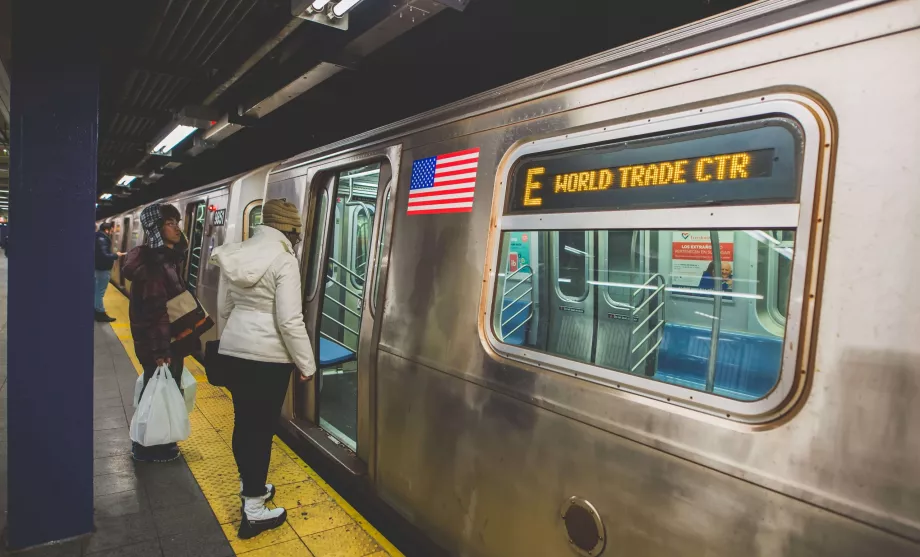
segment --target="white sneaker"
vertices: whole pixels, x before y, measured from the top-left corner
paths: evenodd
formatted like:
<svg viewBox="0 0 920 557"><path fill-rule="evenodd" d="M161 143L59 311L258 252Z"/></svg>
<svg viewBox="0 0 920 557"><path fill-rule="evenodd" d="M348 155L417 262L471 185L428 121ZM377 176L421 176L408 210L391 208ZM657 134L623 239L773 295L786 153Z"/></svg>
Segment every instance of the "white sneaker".
<svg viewBox="0 0 920 557"><path fill-rule="evenodd" d="M266 484L266 494L258 498L260 498L265 503L272 501L276 493L275 487L271 484ZM243 489L243 483L240 479L240 488L239 492L242 499L243 497L242 493Z"/></svg>
<svg viewBox="0 0 920 557"><path fill-rule="evenodd" d="M286 510L283 508L270 509L266 507L261 497L251 498L245 497L242 508L242 520L238 532L239 539L248 539L256 536L263 532L276 528L284 524L286 517Z"/></svg>

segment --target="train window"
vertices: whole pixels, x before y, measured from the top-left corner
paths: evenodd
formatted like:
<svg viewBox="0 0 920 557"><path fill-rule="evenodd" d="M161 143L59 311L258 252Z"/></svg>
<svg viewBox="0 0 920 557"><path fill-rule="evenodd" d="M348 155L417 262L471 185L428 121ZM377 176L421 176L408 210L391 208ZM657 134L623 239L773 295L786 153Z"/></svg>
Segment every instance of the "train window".
<svg viewBox="0 0 920 557"><path fill-rule="evenodd" d="M805 142L807 133L819 134L818 112L806 98L756 98L708 113L702 110L520 143L508 157L508 174L500 183L496 233L491 244L495 271L489 273L483 334L500 356L741 421L764 421L789 403L791 393L801 393L796 341L806 319L812 319L813 306L803 302L807 266L794 264L800 253L811 254L820 243L812 236L815 189L824 185L817 177L818 151L824 140Z"/></svg>
<svg viewBox="0 0 920 557"><path fill-rule="evenodd" d="M309 257L310 264L308 273L307 288L308 297L312 297L316 289L318 280L320 267L318 259L323 243L326 220L326 215L328 207L328 194L326 190L321 190L318 194L314 210Z"/></svg>
<svg viewBox="0 0 920 557"><path fill-rule="evenodd" d="M781 249L767 239L793 232L780 230L638 230L532 231L505 232L502 239L502 261L508 262L506 268L515 268L511 261L527 258L530 267L522 272L501 274L493 303L494 331L500 341L590 363L601 367L738 400L757 400L772 390L780 375L783 332L765 329L756 318L756 304L768 297L769 283L759 280L757 252L763 244L773 250ZM564 246L563 238L579 238L580 261L588 262L584 290L579 297L567 296L561 288L551 288L549 277L563 277L560 269L571 264L563 248L547 259L537 247L553 240L556 235ZM783 299L788 299L790 265L779 271L786 275L771 284L784 285ZM511 235L530 238L523 249ZM713 256L714 248L719 252L718 265ZM794 240L785 241L792 250Z"/></svg>
<svg viewBox="0 0 920 557"><path fill-rule="evenodd" d="M371 213L369 210L362 208L354 213L351 248L351 265L357 274L351 276L351 281L354 286L359 287L363 287L366 278L368 261L370 250L370 237L373 223Z"/></svg>
<svg viewBox="0 0 920 557"><path fill-rule="evenodd" d="M380 280L380 270L382 262L383 250L385 234L383 229L386 225L388 221L388 217L391 193L391 188L388 187L385 194L383 204L383 211L381 225L381 230L378 234L378 239L376 259L376 264L372 303L375 308L378 295Z"/></svg>
<svg viewBox="0 0 920 557"><path fill-rule="evenodd" d="M244 209L243 214L243 241L253 236L256 227L260 226L262 223L262 199L251 201Z"/></svg>
<svg viewBox="0 0 920 557"><path fill-rule="evenodd" d="M785 325L788 305L789 277L791 273L792 257L794 242L793 233L786 231L781 231L777 233L764 236L758 251L759 279L770 285L764 298L758 302L759 318L765 327L777 329Z"/></svg>
<svg viewBox="0 0 920 557"><path fill-rule="evenodd" d="M554 246L554 251L559 262L555 275L556 286L562 298L569 301L581 301L587 294L587 279L590 255L587 251L589 242L587 233L580 231L559 231Z"/></svg>

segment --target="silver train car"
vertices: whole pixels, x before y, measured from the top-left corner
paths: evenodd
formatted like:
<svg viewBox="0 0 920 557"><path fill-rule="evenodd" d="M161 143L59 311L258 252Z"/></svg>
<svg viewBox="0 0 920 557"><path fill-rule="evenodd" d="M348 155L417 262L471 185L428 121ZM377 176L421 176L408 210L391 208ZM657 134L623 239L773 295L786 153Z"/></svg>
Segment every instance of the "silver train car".
<svg viewBox="0 0 920 557"><path fill-rule="evenodd" d="M920 205L920 0L766 0L590 58L168 200L181 208L193 247L188 264L190 281L209 310L216 313L217 273L205 263L212 246L246 237L265 198L284 198L303 207L305 236L301 246L305 317L321 368L318 381L290 386L282 426L367 481L381 499L454 555L474 557L598 555L765 556L920 556L920 403L920 355L913 336L920 328L920 296L914 282L920 237L914 213ZM122 250L137 242L137 212L116 216Z"/></svg>

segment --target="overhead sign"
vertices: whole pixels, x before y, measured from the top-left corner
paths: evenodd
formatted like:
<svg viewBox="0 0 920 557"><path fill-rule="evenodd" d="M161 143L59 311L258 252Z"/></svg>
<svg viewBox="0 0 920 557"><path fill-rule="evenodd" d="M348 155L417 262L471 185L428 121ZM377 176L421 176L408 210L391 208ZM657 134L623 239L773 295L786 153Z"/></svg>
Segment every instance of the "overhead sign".
<svg viewBox="0 0 920 557"><path fill-rule="evenodd" d="M622 209L755 201L784 202L795 201L798 193L798 147L801 143L799 129L787 119L772 118L740 125L735 124L680 134L585 147L526 158L517 163L512 177L508 212L519 213L550 211Z"/></svg>

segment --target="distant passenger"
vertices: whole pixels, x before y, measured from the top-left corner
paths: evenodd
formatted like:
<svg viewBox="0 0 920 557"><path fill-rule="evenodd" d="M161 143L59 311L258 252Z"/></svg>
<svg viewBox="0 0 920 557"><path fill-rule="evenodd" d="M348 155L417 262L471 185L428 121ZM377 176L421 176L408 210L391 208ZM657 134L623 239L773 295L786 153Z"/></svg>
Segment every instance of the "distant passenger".
<svg viewBox="0 0 920 557"><path fill-rule="evenodd" d="M167 310L167 301L183 293L187 288L180 272L187 247L183 234L179 227L180 215L178 209L169 204L159 204L146 207L139 216L146 236L145 243L129 251L122 267L122 275L132 282L129 309L131 328L137 358L144 370L145 387L159 366L168 364L173 378L180 384L184 358L190 354L177 352L171 344L170 320ZM136 460L150 462L166 462L179 458L179 449L175 443L164 445L145 447L135 443L133 447L133 455Z"/></svg>
<svg viewBox="0 0 920 557"><path fill-rule="evenodd" d="M276 489L267 480L273 437L292 373L296 367L302 380L311 379L316 371L314 354L303 319L299 265L292 248L301 241L301 217L295 205L279 200L269 200L263 205L262 222L251 238L243 242L221 246L215 249L210 261L221 269L219 314L220 336L219 353L226 356L227 385L231 392L235 413L235 423L232 446L241 479L241 495L244 500L244 511L238 535L244 539L253 537L264 531L281 526L287 517L284 508L268 509L265 504L273 498Z"/></svg>
<svg viewBox="0 0 920 557"><path fill-rule="evenodd" d="M732 264L728 262L721 262L721 291L731 292L733 285ZM715 290L714 267L714 262L711 261L701 278L698 288L702 290Z"/></svg>
<svg viewBox="0 0 920 557"><path fill-rule="evenodd" d="M103 299L111 277L111 271L114 263L117 259L126 254L112 251L112 237L114 233L114 223L107 222L100 224L95 236L95 297L94 301L95 313L95 322L112 322L116 320L107 314L104 305Z"/></svg>

